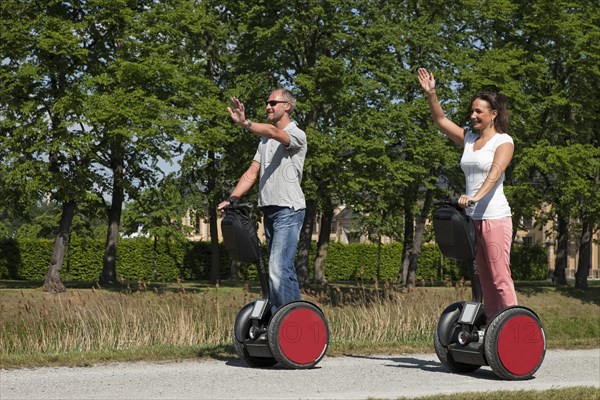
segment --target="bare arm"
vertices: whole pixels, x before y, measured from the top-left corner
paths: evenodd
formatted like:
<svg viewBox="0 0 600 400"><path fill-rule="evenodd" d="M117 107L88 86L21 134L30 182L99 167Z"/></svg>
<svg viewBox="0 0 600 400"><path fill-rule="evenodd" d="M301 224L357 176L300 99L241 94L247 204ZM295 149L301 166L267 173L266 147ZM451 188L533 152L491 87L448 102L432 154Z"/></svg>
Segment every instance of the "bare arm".
<svg viewBox="0 0 600 400"><path fill-rule="evenodd" d="M464 146L464 129L457 125L447 118L438 100L435 88L435 80L433 74L428 71L424 68L418 68L418 78L422 88L426 94L431 115L434 122L447 137L455 143L462 147Z"/></svg>
<svg viewBox="0 0 600 400"><path fill-rule="evenodd" d="M246 193L247 193L257 180L259 176L260 170L260 165L257 161L253 161L249 167L239 180L236 186L230 195L230 199L237 199L241 197ZM224 207L230 204L229 199L222 202L218 205L218 209L222 211Z"/></svg>
<svg viewBox="0 0 600 400"><path fill-rule="evenodd" d="M233 122L256 135L275 140L281 143L286 147L290 145L290 139L288 134L285 130L280 129L273 125L265 123L256 123L246 119L245 114L245 107L235 96L231 100L231 106L227 109L233 121Z"/></svg>
<svg viewBox="0 0 600 400"><path fill-rule="evenodd" d="M242 126L249 131L256 135L276 140L282 144L287 147L290 145L290 139L288 134L285 130L277 128L273 125L265 123L261 123L251 122L248 127L247 124L248 120L245 120Z"/></svg>

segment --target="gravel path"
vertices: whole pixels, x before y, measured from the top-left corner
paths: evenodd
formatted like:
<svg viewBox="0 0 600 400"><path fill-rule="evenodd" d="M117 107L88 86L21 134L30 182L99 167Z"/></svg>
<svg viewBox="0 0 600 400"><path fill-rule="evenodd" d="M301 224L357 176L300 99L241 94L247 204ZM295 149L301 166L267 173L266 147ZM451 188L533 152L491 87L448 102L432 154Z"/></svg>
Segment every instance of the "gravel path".
<svg viewBox="0 0 600 400"><path fill-rule="evenodd" d="M226 360L191 361L172 363L123 363L88 367L68 368L64 367L10 370L0 370L0 400L21 399L265 399L366 399L370 397L396 400L400 396L413 397L458 392L508 390L541 390L577 386L600 387L600 349L587 350L548 350L544 362L533 379L526 381L501 381L487 366L467 375L450 374L439 362L435 354L401 355L382 355L326 357L313 370L257 369L247 368L238 359Z"/></svg>

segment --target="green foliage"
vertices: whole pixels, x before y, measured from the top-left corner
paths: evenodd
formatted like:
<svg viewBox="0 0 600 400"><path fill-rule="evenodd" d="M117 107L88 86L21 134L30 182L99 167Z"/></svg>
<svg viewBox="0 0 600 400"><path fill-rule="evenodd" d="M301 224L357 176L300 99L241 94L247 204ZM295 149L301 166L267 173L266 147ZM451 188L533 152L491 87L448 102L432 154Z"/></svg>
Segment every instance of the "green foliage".
<svg viewBox="0 0 600 400"><path fill-rule="evenodd" d="M131 239L121 240L119 246L117 253L118 270L119 278L128 281L134 280L155 281L173 281L178 277L183 259L183 248L180 246L171 246L170 243L158 242L156 250L154 247L154 241L144 238Z"/></svg>
<svg viewBox="0 0 600 400"><path fill-rule="evenodd" d="M43 239L24 239L19 241L15 244L13 252L17 255L14 261L18 262L17 266L9 265L9 270L17 274L7 277L13 279L36 280L43 280L46 274L51 256L53 243L51 240ZM15 257L13 254L11 257Z"/></svg>
<svg viewBox="0 0 600 400"><path fill-rule="evenodd" d="M205 280L209 278L211 266L211 243L202 241L198 242L189 242L186 246L186 251L184 257L183 269L182 274L182 278L189 279L201 279ZM219 246L220 264L219 275L220 279L227 279L229 272L229 267L231 263L224 245L220 242Z"/></svg>
<svg viewBox="0 0 600 400"><path fill-rule="evenodd" d="M280 84L295 91L299 101L293 116L306 131L309 142L303 184L308 199L319 199L319 212L340 201L365 215L362 226L367 234L403 239L404 213L422 204L424 190L442 184L460 192L465 180L457 166L459 151L437 134L415 76L415 69L423 65L435 73L445 111L453 121L464 125L470 96L478 90L497 90L509 96L516 153L504 183L516 218L531 215L544 204L552 204L552 211L588 222L598 221L598 141L600 106L595 88L600 87L600 9L598 1L543 0L445 1L307 1L255 0L130 2L99 0L92 2L41 2L6 0L1 2L0 45L0 186L5 208L12 215L27 213L29 206L47 194L60 203L75 199L83 231L99 230L90 221L105 213L104 196L120 188L129 201L139 199L126 223L133 230L141 225L162 239L176 231L166 226L189 208L214 216L216 206L228 193L250 161L258 138L232 126L226 112L227 98L233 94L245 100L249 118L262 118L265 95ZM160 178L156 164L182 153L181 178L170 193L144 192ZM182 277L200 276L204 261L176 262L166 271L135 267L124 254L126 276L170 277L178 266ZM47 217L6 225L11 238L21 224L18 237L52 237L57 221ZM417 273L430 280L436 265L423 247ZM373 276L372 267L351 264L341 267L351 276ZM363 264L377 260L370 248L359 260ZM382 254L382 276L395 273ZM443 275L459 276L456 265ZM91 207L81 207L88 197L95 197ZM69 263L62 270L79 277ZM156 254L170 254L167 248Z"/></svg>
<svg viewBox="0 0 600 400"><path fill-rule="evenodd" d="M9 230L5 223L1 221L0 222L0 239L10 238Z"/></svg>
<svg viewBox="0 0 600 400"><path fill-rule="evenodd" d="M119 280L132 281L174 282L178 280L206 280L210 277L211 257L211 244L207 242L155 241L142 237L133 239L121 239L118 250ZM29 240L0 239L0 279L44 280L52 248L52 241L43 239ZM378 275L378 246L374 244L359 243L343 244L335 242L330 244L325 270L327 281L375 281ZM101 270L105 244L103 240L73 236L67 248L67 256L62 272L63 279L70 281L96 281ZM443 259L436 244L425 244L420 252L416 277L416 283L429 284L443 280L458 281L465 275L465 267L452 260ZM526 246L514 245L511 253L512 271L514 280L542 280L546 278L547 258L545 250L538 246ZM381 246L381 264L379 274L381 281L397 281L401 263L402 244L397 242ZM231 262L224 245L219 243L220 267L219 278L223 280L229 279L229 269ZM257 270L254 264L241 264L240 274L241 280L257 280ZM311 263L316 253L316 243L312 244Z"/></svg>
<svg viewBox="0 0 600 400"><path fill-rule="evenodd" d="M520 184L514 186L511 190L515 199L520 198L535 199L534 203L525 203L531 206L544 200L552 203L552 211L567 216L571 215L578 218L597 222L600 217L600 192L596 189L600 178L600 148L591 144L576 144L568 146L560 145L551 145L546 139L523 151L521 161L514 171L515 178ZM533 210L529 209L523 212L524 215L531 215Z"/></svg>
<svg viewBox="0 0 600 400"><path fill-rule="evenodd" d="M532 246L522 245L513 245L511 249L511 272L514 280L546 280L548 273L548 263L547 252L544 247L536 245Z"/></svg>
<svg viewBox="0 0 600 400"><path fill-rule="evenodd" d="M0 237L0 254L2 255L0 258L0 279L5 279L10 278L15 280L18 276L18 268L21 264L21 261L19 244L16 240Z"/></svg>
<svg viewBox="0 0 600 400"><path fill-rule="evenodd" d="M425 283L436 282L442 280L456 281L461 279L463 272L460 267L459 263L453 260L443 258L438 246L434 244L427 244L423 246L419 255L415 281L418 283L425 282Z"/></svg>
<svg viewBox="0 0 600 400"><path fill-rule="evenodd" d="M382 246L381 257L381 268L378 275L377 266L377 254L378 246L370 244L358 243L345 244L335 243L330 243L328 255L325 270L325 274L328 281L359 280L365 280L370 281L377 278L380 275L381 280L397 280L397 275L400 265L401 245L396 243L388 246Z"/></svg>
<svg viewBox="0 0 600 400"><path fill-rule="evenodd" d="M63 266L63 276L65 280L80 281L95 281L99 275L102 268L102 262L104 251L104 240L100 239L82 238L72 235L66 251L67 252L65 262Z"/></svg>
<svg viewBox="0 0 600 400"><path fill-rule="evenodd" d="M182 185L178 184L175 178L172 174L167 176L155 187L149 188L142 192L138 199L126 205L123 217L123 231L129 235L141 232L145 234L163 239L173 239L182 241L186 241L186 234L190 232L193 228L183 225L181 216L186 213L186 207L180 191Z"/></svg>

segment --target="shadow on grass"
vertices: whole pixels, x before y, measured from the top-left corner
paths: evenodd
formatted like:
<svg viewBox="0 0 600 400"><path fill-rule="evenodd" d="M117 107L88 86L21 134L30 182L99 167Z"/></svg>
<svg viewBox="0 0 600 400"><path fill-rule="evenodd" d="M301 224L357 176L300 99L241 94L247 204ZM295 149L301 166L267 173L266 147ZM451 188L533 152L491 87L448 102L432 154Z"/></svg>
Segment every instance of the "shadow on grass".
<svg viewBox="0 0 600 400"><path fill-rule="evenodd" d="M600 306L600 286L591 286L584 290L566 286L558 286L556 289L557 292L561 293L561 295L577 299L585 303L592 304Z"/></svg>
<svg viewBox="0 0 600 400"><path fill-rule="evenodd" d="M553 284L549 281L543 281L529 282L519 281L515 283L515 288L518 293L528 296L538 295L541 294L548 293L554 290Z"/></svg>
<svg viewBox="0 0 600 400"><path fill-rule="evenodd" d="M516 282L515 285L516 291L521 294L528 296L537 295L553 292L559 293L563 296L579 300L584 303L597 305L600 306L600 281L596 280L592 280L588 281L588 288L584 290L580 289L574 287L574 281L570 280L567 285L555 285L548 281L524 282Z"/></svg>

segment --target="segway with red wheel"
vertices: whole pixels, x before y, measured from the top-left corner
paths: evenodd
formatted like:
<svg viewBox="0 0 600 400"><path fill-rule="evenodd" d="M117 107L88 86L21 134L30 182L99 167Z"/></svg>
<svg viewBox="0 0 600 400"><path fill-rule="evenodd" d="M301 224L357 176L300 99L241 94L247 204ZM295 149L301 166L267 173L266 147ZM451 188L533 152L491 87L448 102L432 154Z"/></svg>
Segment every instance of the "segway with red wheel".
<svg viewBox="0 0 600 400"><path fill-rule="evenodd" d="M306 301L296 301L286 304L275 310L269 298L269 274L261 255L261 248L254 222L250 216L251 205L234 202L224 208L225 214L221 224L225 245L232 259L242 262L257 264L259 281L261 286L261 298L242 307L236 318L233 329L233 344L237 354L250 367L270 367L278 363L286 368L295 369L313 368L324 357L329 343L329 328L323 313L316 305Z"/></svg>
<svg viewBox="0 0 600 400"><path fill-rule="evenodd" d="M446 200L437 203L440 207L433 213L433 221L436 240L443 255L448 258L468 262L472 288L472 301L463 301L451 304L441 314L434 336L434 348L439 359L446 368L455 373L466 373L474 371L487 364L498 377L507 380L523 380L532 378L541 365L545 356L546 346L544 330L539 318L531 309L521 306L512 306L498 312L487 322L485 316L480 283L475 263L476 247L476 231L472 220L458 204L456 200Z"/></svg>

